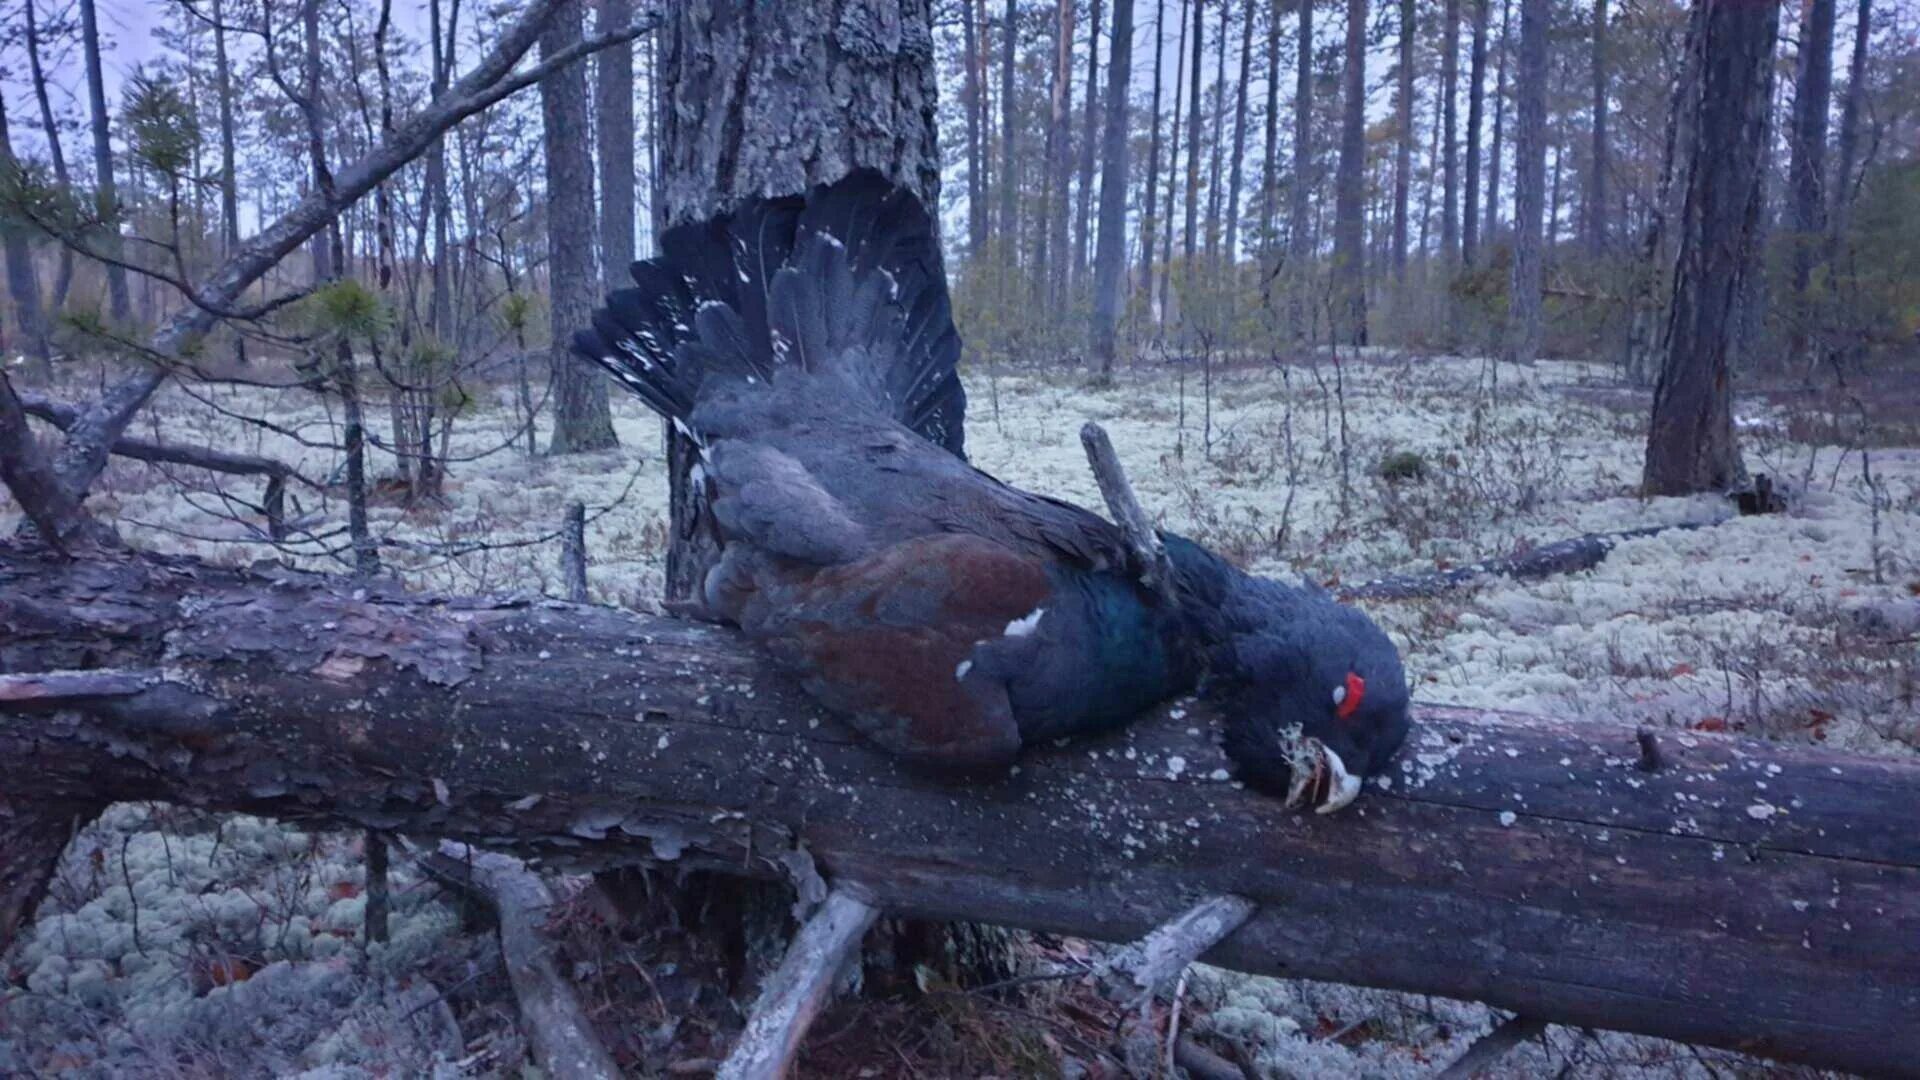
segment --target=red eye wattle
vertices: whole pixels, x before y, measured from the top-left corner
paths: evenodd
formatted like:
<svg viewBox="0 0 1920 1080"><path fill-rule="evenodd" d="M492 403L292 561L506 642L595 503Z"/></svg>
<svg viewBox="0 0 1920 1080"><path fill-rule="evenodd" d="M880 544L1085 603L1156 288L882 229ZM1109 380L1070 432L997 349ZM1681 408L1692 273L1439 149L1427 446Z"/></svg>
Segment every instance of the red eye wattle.
<svg viewBox="0 0 1920 1080"><path fill-rule="evenodd" d="M1365 680L1351 671L1346 677L1342 693L1337 704L1337 716L1343 720L1351 719L1361 705L1365 691Z"/></svg>

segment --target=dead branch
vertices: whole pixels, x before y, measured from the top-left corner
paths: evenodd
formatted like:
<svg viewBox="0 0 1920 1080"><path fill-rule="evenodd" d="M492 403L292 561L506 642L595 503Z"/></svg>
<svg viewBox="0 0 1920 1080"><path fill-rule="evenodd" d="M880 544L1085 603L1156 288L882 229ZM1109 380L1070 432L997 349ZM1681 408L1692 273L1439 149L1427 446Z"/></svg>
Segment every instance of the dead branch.
<svg viewBox="0 0 1920 1080"><path fill-rule="evenodd" d="M301 477L290 465L270 458L230 453L210 448L149 441L122 436L114 440L110 447L111 455L158 464L170 464L202 469L229 475L262 476L281 479L294 478L311 487L315 485ZM71 404L54 400L30 391L17 394L24 413L48 422L63 432L70 430L80 420L81 410Z"/></svg>
<svg viewBox="0 0 1920 1080"><path fill-rule="evenodd" d="M1719 522L1690 522L1600 534L1588 534L1534 547L1514 556L1483 560L1469 565L1431 573L1381 578L1354 585L1340 585L1333 590L1342 601L1369 600L1400 600L1432 597L1491 578L1527 580L1586 571L1600 564L1622 542L1669 532L1711 527Z"/></svg>
<svg viewBox="0 0 1920 1080"><path fill-rule="evenodd" d="M620 1080L621 1072L595 1032L569 980L557 968L543 926L555 899L543 881L518 859L447 841L421 861L428 874L483 901L496 914L502 953L534 1057L546 1074L565 1080Z"/></svg>
<svg viewBox="0 0 1920 1080"><path fill-rule="evenodd" d="M165 800L313 823L456 839L586 870L650 861L774 877L802 846L832 886L862 889L874 907L900 917L973 920L1112 941L1135 941L1202 895L1240 895L1259 908L1203 958L1228 968L1479 1000L1555 1023L1620 1029L1859 1072L1908 1073L1920 1058L1920 957L1910 945L1920 918L1920 843L1909 809L1920 802L1920 763L1681 731L1662 735L1663 769L1641 772L1634 728L1598 716L1570 722L1424 705L1389 786L1374 785L1342 816L1295 815L1231 782L1205 706L1176 702L1109 737L1031 748L1014 775L951 784L914 774L857 740L755 651L721 628L562 603L435 597L262 567L232 571L188 559L115 553L79 562L0 543L0 673L0 793L9 919L16 924L42 886L66 832L110 800Z"/></svg>
<svg viewBox="0 0 1920 1080"><path fill-rule="evenodd" d="M763 988L744 1031L718 1071L716 1080L776 1080L788 1074L808 1027L831 998L835 984L857 953L861 940L879 915L874 907L844 889L835 889L796 933L780 965Z"/></svg>
<svg viewBox="0 0 1920 1080"><path fill-rule="evenodd" d="M1458 1058L1436 1074L1436 1080L1467 1080L1496 1064L1499 1060L1522 1044L1543 1034L1548 1026L1547 1022L1522 1014L1516 1014L1502 1022L1486 1035L1477 1040Z"/></svg>
<svg viewBox="0 0 1920 1080"><path fill-rule="evenodd" d="M1080 436L1089 464L1114 523L1121 528L1142 570L1141 581L1150 589L1171 603L1174 586L1171 564L1158 534L1133 492L1109 437L1101 425L1090 421L1083 425Z"/></svg>

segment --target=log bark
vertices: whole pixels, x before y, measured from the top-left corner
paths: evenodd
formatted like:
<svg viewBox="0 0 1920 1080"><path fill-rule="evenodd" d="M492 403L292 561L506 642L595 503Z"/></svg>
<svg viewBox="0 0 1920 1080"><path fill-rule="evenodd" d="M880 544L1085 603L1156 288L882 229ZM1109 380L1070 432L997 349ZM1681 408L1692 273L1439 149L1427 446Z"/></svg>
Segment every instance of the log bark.
<svg viewBox="0 0 1920 1080"><path fill-rule="evenodd" d="M499 601L411 595L262 567L231 571L180 558L123 555L71 562L11 542L0 546L0 671L0 804L53 822L83 820L104 800L169 800L303 821L449 837L587 868L650 860L774 877L803 847L829 883L859 887L887 915L986 921L1109 940L1133 940L1206 894L1243 895L1260 910L1205 958L1241 970L1475 999L1556 1023L1623 1029L1836 1068L1911 1075L1919 1058L1920 836L1910 827L1920 765L1678 731L1664 742L1665 768L1641 771L1633 729L1597 719L1572 723L1422 706L1404 759L1346 815L1296 816L1230 782L1205 708L1176 702L1112 737L1034 749L1011 776L962 786L917 776L864 746L725 629L549 601Z"/></svg>

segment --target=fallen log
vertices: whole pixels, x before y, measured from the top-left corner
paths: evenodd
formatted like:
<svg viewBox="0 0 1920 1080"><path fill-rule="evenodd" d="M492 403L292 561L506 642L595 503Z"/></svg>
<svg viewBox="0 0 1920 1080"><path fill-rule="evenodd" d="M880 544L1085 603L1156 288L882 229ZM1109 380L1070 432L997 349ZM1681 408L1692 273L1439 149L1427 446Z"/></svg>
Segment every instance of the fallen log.
<svg viewBox="0 0 1920 1080"><path fill-rule="evenodd" d="M808 858L830 884L857 886L886 915L984 921L1114 941L1132 941L1207 894L1237 894L1259 909L1204 957L1233 969L1475 999L1549 1022L1626 1030L1854 1071L1913 1074L1920 1064L1920 842L1920 765L1679 731L1662 740L1660 767L1643 772L1634 728L1615 723L1550 721L1426 706L1390 784L1374 784L1349 813L1294 815L1230 782L1205 709L1176 703L1111 737L1033 750L1006 779L960 786L916 776L861 744L725 629L551 601L434 598L263 567L237 571L179 558L115 554L78 562L6 542L0 545L0 813L15 870L24 832L42 860L64 830L112 800L147 799L461 840L588 869L654 859L775 877ZM13 881L0 894L0 946L10 938L37 890Z"/></svg>
<svg viewBox="0 0 1920 1080"><path fill-rule="evenodd" d="M1352 585L1340 584L1330 590L1343 601L1372 600L1400 600L1430 598L1492 578L1530 580L1585 571L1598 566L1621 542L1653 536L1661 533L1710 527L1717 522L1687 522L1608 533L1586 534L1533 547L1515 555L1478 561L1468 565L1432 572L1374 579Z"/></svg>

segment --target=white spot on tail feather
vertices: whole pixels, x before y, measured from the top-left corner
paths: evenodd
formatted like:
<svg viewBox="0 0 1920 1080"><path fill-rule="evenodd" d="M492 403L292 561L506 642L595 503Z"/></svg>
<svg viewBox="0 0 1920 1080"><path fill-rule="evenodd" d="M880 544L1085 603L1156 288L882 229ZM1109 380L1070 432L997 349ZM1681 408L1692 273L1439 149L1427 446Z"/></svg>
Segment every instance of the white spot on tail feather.
<svg viewBox="0 0 1920 1080"><path fill-rule="evenodd" d="M973 666L973 661L970 659L960 661L955 670L955 677L956 681L963 680Z"/></svg>
<svg viewBox="0 0 1920 1080"><path fill-rule="evenodd" d="M1029 636L1036 630L1046 610L1044 607L1037 607L1026 616L1009 622L1006 628L1004 637L1017 638Z"/></svg>

